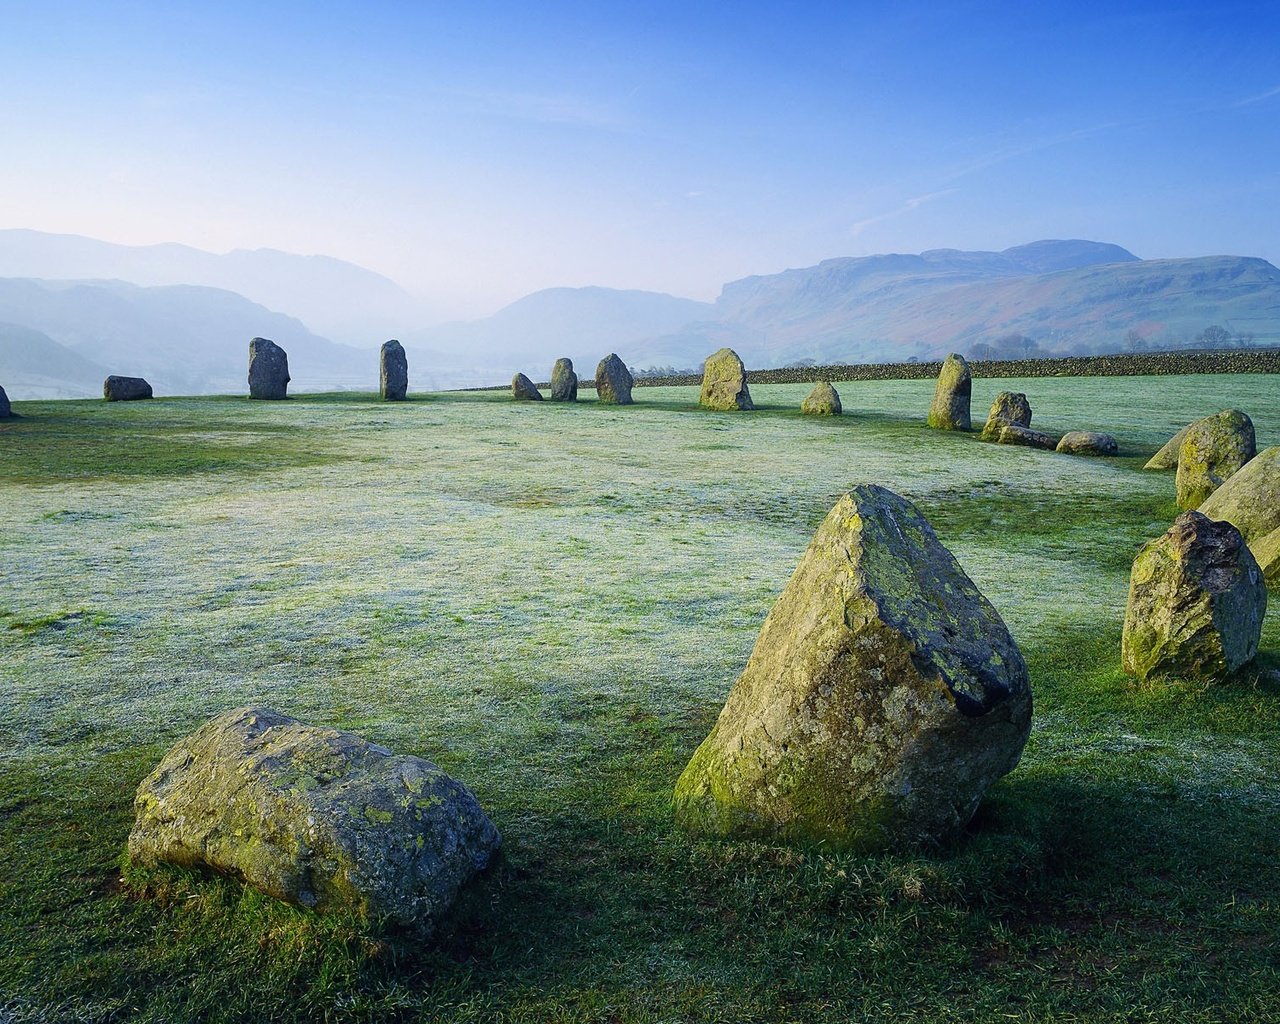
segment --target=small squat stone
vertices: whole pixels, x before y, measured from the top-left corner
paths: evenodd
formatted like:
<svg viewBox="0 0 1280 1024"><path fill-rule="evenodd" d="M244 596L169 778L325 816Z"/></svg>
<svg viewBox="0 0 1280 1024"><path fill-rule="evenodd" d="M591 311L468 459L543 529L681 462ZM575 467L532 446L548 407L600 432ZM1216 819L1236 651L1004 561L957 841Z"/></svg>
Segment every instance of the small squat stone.
<svg viewBox="0 0 1280 1024"><path fill-rule="evenodd" d="M407 396L408 378L406 353L400 342L394 339L383 343L380 352L380 396L385 401L404 401Z"/></svg>
<svg viewBox="0 0 1280 1024"><path fill-rule="evenodd" d="M982 433L983 440L997 440L1002 426L1011 425L1029 428L1032 417L1032 410L1025 394L1002 391L995 397Z"/></svg>
<svg viewBox="0 0 1280 1024"><path fill-rule="evenodd" d="M561 358L556 360L552 370L550 400L557 402L577 402L578 377L569 358Z"/></svg>
<svg viewBox="0 0 1280 1024"><path fill-rule="evenodd" d="M543 396L531 380L524 373L517 373L512 379L512 394L514 399L518 401L543 401Z"/></svg>
<svg viewBox="0 0 1280 1024"><path fill-rule="evenodd" d="M1057 438L1050 434L1013 424L1004 424L1000 428L995 440L1001 444L1027 446L1047 450L1054 450L1059 443Z"/></svg>
<svg viewBox="0 0 1280 1024"><path fill-rule="evenodd" d="M825 381L817 383L801 405L801 414L812 415L841 415L842 411L841 399L838 393L830 383Z"/></svg>
<svg viewBox="0 0 1280 1024"><path fill-rule="evenodd" d="M1095 456L1115 456L1118 452L1118 443L1114 437L1105 433L1086 431L1071 431L1064 435L1056 447L1056 451L1067 454Z"/></svg>
<svg viewBox="0 0 1280 1024"><path fill-rule="evenodd" d="M598 402L621 405L632 404L632 389L634 382L631 374L621 359L612 353L598 363L595 380Z"/></svg>
<svg viewBox="0 0 1280 1024"><path fill-rule="evenodd" d="M151 399L153 395L152 386L143 378L111 375L105 379L103 390L105 401L127 401Z"/></svg>

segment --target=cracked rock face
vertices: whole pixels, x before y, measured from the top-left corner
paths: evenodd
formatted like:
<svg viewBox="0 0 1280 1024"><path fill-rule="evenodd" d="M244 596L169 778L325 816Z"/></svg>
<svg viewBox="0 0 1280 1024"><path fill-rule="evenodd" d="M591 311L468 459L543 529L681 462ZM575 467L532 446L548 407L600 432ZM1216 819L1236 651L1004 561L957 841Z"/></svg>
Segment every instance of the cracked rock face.
<svg viewBox="0 0 1280 1024"><path fill-rule="evenodd" d="M1015 767L1029 732L1032 702L1026 663L1001 619L912 504L882 487L861 484L839 501L826 518L763 626L752 653L711 733L696 752L674 789L677 822L695 835L742 836L860 850L932 845L952 839L969 822L988 786Z"/></svg>
<svg viewBox="0 0 1280 1024"><path fill-rule="evenodd" d="M186 867L204 867L235 877L275 898L315 910L354 912L372 922L389 921L425 932L452 903L463 884L488 865L501 837L471 792L433 764L413 756L398 756L349 732L311 726L263 707L242 707L216 717L172 748L139 787L135 801L136 823L129 839L129 857L142 864L171 863Z"/></svg>
<svg viewBox="0 0 1280 1024"><path fill-rule="evenodd" d="M927 420L929 426L938 429L967 431L971 429L971 402L972 380L969 366L963 356L952 352L945 360L942 365Z"/></svg>
<svg viewBox="0 0 1280 1024"><path fill-rule="evenodd" d="M1237 528L1227 522L1217 522L1195 510L1181 514L1166 534L1144 545L1134 562L1122 641L1123 670L1143 680L1153 676L1170 676L1203 681L1219 681L1251 660L1257 653L1268 598L1263 573Z"/></svg>
<svg viewBox="0 0 1280 1024"><path fill-rule="evenodd" d="M394 339L383 343L380 352L380 396L385 401L405 401L407 394L408 381L407 358L405 350L399 341Z"/></svg>
<svg viewBox="0 0 1280 1024"><path fill-rule="evenodd" d="M745 365L736 352L728 348L722 348L706 358L699 400L700 406L721 411L741 410L746 411L755 409L750 395Z"/></svg>

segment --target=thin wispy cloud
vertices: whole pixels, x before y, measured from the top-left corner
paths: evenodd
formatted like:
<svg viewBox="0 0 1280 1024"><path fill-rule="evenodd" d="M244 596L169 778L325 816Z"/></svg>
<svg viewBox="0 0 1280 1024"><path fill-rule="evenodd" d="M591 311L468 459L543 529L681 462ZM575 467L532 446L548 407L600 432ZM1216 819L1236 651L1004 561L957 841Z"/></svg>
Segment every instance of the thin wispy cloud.
<svg viewBox="0 0 1280 1024"><path fill-rule="evenodd" d="M1252 105L1275 97L1280 96L1280 84L1261 93L1244 98L1230 105L1233 109Z"/></svg>
<svg viewBox="0 0 1280 1024"><path fill-rule="evenodd" d="M873 226L909 213L928 203L959 191L954 187L910 198L895 209L856 221L850 228L850 236L856 238Z"/></svg>

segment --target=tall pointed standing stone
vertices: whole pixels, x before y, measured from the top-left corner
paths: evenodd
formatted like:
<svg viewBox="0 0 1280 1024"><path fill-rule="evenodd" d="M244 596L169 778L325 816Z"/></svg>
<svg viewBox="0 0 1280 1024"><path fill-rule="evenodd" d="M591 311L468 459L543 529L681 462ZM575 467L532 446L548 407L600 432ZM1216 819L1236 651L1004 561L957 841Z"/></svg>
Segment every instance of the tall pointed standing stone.
<svg viewBox="0 0 1280 1024"><path fill-rule="evenodd" d="M569 358L561 358L556 360L552 370L551 381L550 400L558 402L577 402L578 377Z"/></svg>
<svg viewBox="0 0 1280 1024"><path fill-rule="evenodd" d="M972 380L968 363L962 355L951 353L944 361L938 379L934 397L928 416L928 426L938 429L969 431L971 427L971 400Z"/></svg>
<svg viewBox="0 0 1280 1024"><path fill-rule="evenodd" d="M392 339L382 345L380 353L380 396L385 401L402 401L406 399L408 383L406 353L399 341Z"/></svg>
<svg viewBox="0 0 1280 1024"><path fill-rule="evenodd" d="M287 386L290 380L286 352L272 341L259 337L251 340L249 347L249 363L248 380L251 399L278 400L287 398Z"/></svg>
<svg viewBox="0 0 1280 1024"><path fill-rule="evenodd" d="M728 348L721 348L707 358L705 362L699 401L700 406L720 411L739 410L749 411L755 408L750 395L745 365L736 352Z"/></svg>
<svg viewBox="0 0 1280 1024"><path fill-rule="evenodd" d="M0 387L0 419L6 419L12 417L11 405L10 401L3 387Z"/></svg>
<svg viewBox="0 0 1280 1024"><path fill-rule="evenodd" d="M616 354L612 353L598 363L596 374L596 387L598 400L603 403L624 405L632 403L631 391L634 383L632 376L626 366Z"/></svg>

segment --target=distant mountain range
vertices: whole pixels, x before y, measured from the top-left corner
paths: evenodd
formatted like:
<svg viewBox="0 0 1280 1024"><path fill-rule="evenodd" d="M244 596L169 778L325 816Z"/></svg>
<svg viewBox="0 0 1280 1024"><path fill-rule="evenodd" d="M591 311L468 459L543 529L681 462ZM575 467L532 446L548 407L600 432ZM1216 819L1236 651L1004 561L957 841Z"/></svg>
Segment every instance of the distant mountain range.
<svg viewBox="0 0 1280 1024"><path fill-rule="evenodd" d="M614 350L632 367L692 368L722 344L737 348L749 367L779 366L806 359L821 363L926 359L1020 334L1054 354L1118 351L1136 336L1151 348L1173 347L1215 324L1260 342L1280 343L1280 270L1262 259L1228 256L1144 261L1116 245L1089 241L1042 241L998 252L946 250L827 260L816 266L730 282L713 304L658 293L597 288L552 288L524 297L485 319L411 330L376 327L367 307L385 298L390 309L404 294L391 281L342 261L259 252L215 256L180 246L120 247L69 236L0 231L0 272L21 272L21 278L0 279L0 381L14 398L98 393L106 372L148 376L159 394L244 391L248 339L268 336L287 349L296 388L376 388L376 343L397 336L409 351L411 384L419 389L502 383L518 370L546 380L554 358L571 356L581 376L590 377L599 358ZM311 328L325 320L364 323L365 349L338 344ZM38 280L57 265L116 280ZM242 291L207 286L219 273L226 282L243 273ZM128 278L174 278L189 274L200 278L162 286Z"/></svg>

